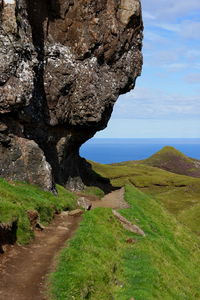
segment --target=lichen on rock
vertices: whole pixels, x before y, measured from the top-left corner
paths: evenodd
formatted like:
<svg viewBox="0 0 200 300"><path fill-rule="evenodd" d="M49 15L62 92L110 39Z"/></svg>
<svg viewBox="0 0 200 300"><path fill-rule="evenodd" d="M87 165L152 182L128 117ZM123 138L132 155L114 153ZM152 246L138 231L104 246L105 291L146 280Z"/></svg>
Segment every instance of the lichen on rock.
<svg viewBox="0 0 200 300"><path fill-rule="evenodd" d="M120 15L120 19L123 24L126 25L130 22L131 17L140 17L141 11L140 1L125 0L121 0L120 9L121 10Z"/></svg>
<svg viewBox="0 0 200 300"><path fill-rule="evenodd" d="M115 103L119 95L127 92L134 88L136 78L141 74L142 56L141 52L143 27L140 0L105 0L101 1L85 0L16 0L12 3L0 0L0 9L0 131L0 175L12 179L24 180L38 184L47 189L52 189L55 182L65 185L83 187L85 182L84 175L88 172L83 170L88 164L79 158L79 149L81 145L93 136L96 132L105 128L110 117ZM19 151L23 152L23 142L25 147L29 147L29 159L35 161L30 170L25 162L27 155L18 157ZM35 155L37 146L38 152L38 162ZM48 179L44 179L46 161L46 174ZM41 158L44 164L41 170ZM5 172L5 162L7 163Z"/></svg>

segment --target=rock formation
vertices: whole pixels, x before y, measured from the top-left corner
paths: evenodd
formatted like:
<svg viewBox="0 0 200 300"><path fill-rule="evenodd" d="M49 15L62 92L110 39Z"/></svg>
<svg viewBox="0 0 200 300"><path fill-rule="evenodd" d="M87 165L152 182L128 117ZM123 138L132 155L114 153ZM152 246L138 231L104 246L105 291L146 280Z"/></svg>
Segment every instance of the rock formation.
<svg viewBox="0 0 200 300"><path fill-rule="evenodd" d="M96 132L105 128L111 115L114 104L119 95L127 92L134 87L136 78L140 75L142 63L141 47L142 43L142 24L140 0L26 0L18 0L12 1L0 0L0 168L0 176L13 180L22 180L37 184L49 190L53 190L55 182L75 189L83 186L85 170L87 163L79 157L79 149L82 144L93 136Z"/></svg>

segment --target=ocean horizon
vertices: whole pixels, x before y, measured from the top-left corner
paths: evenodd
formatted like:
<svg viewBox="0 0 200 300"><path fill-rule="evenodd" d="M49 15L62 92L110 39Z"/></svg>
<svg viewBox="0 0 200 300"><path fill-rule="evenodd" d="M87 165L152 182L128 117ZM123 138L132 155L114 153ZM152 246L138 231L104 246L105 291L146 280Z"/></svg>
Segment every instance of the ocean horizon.
<svg viewBox="0 0 200 300"><path fill-rule="evenodd" d="M126 138L94 138L83 144L80 150L80 155L86 159L106 164L114 163L131 160L141 160L147 158L155 153L165 146L171 146L182 152L186 155L192 158L199 159L200 161L200 138L141 138L134 138L130 139Z"/></svg>

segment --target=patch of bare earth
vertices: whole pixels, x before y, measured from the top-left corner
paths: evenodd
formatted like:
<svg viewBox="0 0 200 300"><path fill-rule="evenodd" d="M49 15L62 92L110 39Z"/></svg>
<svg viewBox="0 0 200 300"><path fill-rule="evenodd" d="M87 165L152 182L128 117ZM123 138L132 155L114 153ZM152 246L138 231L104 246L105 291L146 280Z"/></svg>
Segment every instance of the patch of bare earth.
<svg viewBox="0 0 200 300"><path fill-rule="evenodd" d="M51 225L42 231L37 231L36 236L33 242L27 246L18 246L16 245L12 247L4 254L0 255L0 300L46 300L45 289L46 275L53 269L55 262L55 258L59 251L64 247L65 243L74 233L77 228L80 221L80 217L74 217L70 216L66 213L61 214L56 216Z"/></svg>
<svg viewBox="0 0 200 300"><path fill-rule="evenodd" d="M93 201L92 202L92 208L100 207L104 207L116 209L120 209L129 208L129 206L125 200L124 199L124 188L123 188L116 190L104 196L101 200Z"/></svg>

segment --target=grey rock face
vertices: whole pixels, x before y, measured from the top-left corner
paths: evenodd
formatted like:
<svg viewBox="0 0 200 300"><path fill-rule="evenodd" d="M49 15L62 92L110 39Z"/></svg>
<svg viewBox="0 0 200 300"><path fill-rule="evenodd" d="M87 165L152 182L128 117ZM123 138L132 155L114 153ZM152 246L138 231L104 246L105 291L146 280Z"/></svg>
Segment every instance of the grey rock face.
<svg viewBox="0 0 200 300"><path fill-rule="evenodd" d="M1 177L2 177L18 181L24 181L29 182L33 184L37 184L43 187L48 190L54 190L52 174L52 169L50 165L46 160L46 158L43 152L39 147L33 140L29 140L19 137L15 136L9 140L3 141L0 136L0 140L2 144L0 148L0 161Z"/></svg>
<svg viewBox="0 0 200 300"><path fill-rule="evenodd" d="M141 16L141 6L139 0L104 0L100 1L88 0L15 0L12 5L0 0L0 150L2 154L0 160L0 175L12 179L18 179L36 183L50 190L53 186L52 178L60 184L73 186L73 182L80 188L83 184L84 180L81 175L86 164L79 158L79 149L82 144L94 135L97 131L105 128L112 112L113 106L119 95L127 92L134 87L136 78L140 75L142 64L141 46L143 26ZM23 155L24 147L29 147L28 157L35 162L30 171ZM38 152L38 163L36 155L36 147ZM45 170L47 176L44 181Z"/></svg>

